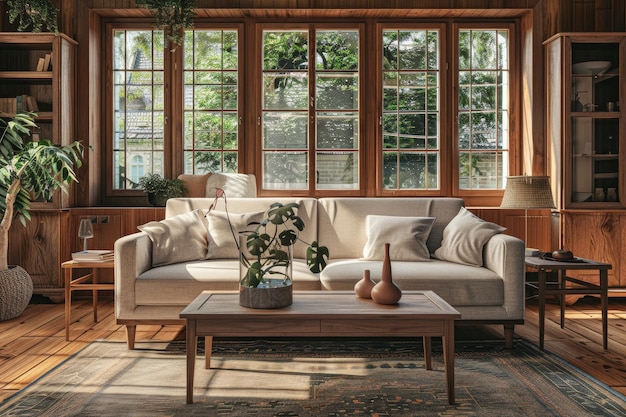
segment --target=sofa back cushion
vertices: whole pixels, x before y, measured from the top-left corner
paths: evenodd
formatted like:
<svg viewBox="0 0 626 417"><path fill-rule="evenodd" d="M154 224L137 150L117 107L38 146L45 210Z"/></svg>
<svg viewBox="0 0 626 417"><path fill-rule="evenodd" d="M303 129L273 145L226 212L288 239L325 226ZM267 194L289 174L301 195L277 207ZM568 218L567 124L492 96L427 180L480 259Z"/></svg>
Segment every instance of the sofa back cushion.
<svg viewBox="0 0 626 417"><path fill-rule="evenodd" d="M354 258L361 258L363 254L363 248L367 241L366 221L367 215L397 216L412 217L435 217L436 219L426 243L430 253L434 252L441 244L444 228L458 213L463 204L463 200L459 198L364 198L336 197L334 198L319 198L319 207L318 223L319 231L319 243L328 247L331 259Z"/></svg>
<svg viewBox="0 0 626 417"><path fill-rule="evenodd" d="M228 213L252 213L261 211L266 212L272 203L278 202L284 204L295 202L300 206L297 210L296 214L301 217L305 224L305 228L299 235L301 239L308 243L310 243L317 239L318 233L318 211L317 200L313 198L281 197L271 197L267 198L227 198ZM175 198L167 200L165 216L167 218L175 216L179 214L195 210L202 210L206 213L210 206L215 203L214 210L224 212L224 199L202 198ZM299 241L294 247L294 256L298 258L306 258L306 253L307 245Z"/></svg>

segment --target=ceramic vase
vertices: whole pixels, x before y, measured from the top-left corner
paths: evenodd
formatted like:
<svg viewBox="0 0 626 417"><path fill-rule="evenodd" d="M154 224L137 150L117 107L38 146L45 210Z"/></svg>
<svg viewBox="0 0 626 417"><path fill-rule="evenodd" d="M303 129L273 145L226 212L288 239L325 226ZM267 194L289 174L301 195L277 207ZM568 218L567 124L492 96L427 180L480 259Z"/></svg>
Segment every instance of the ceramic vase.
<svg viewBox="0 0 626 417"><path fill-rule="evenodd" d="M364 270L363 278L356 283L354 287L354 291L358 297L366 299L371 299L371 292L373 288L376 284L375 282L371 280L370 274L370 270Z"/></svg>
<svg viewBox="0 0 626 417"><path fill-rule="evenodd" d="M400 299L402 295L400 288L392 281L391 263L389 254L390 248L390 244L385 242L384 260L383 258L382 274L381 281L376 284L372 289L371 293L371 297L377 304L396 304Z"/></svg>

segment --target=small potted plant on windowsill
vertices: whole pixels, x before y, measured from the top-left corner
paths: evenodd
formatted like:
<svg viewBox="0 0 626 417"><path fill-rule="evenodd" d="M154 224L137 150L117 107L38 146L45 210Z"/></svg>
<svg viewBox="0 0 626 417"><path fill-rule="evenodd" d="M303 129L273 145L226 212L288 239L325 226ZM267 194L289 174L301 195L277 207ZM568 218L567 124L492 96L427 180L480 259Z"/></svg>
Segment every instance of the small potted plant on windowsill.
<svg viewBox="0 0 626 417"><path fill-rule="evenodd" d="M184 183L181 179L166 179L157 174L149 174L138 179L137 185L145 191L148 195L148 202L154 206L162 207L165 206L167 199L172 198L181 197L185 194L186 190Z"/></svg>

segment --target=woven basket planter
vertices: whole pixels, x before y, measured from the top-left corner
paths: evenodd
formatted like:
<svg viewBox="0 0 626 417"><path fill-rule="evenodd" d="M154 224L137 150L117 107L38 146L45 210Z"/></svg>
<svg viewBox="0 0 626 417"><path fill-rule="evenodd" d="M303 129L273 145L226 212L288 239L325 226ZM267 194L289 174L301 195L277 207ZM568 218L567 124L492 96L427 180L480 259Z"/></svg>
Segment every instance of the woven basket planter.
<svg viewBox="0 0 626 417"><path fill-rule="evenodd" d="M0 321L9 320L21 315L30 302L33 292L33 282L28 272L19 266L9 266L8 270L0 270Z"/></svg>

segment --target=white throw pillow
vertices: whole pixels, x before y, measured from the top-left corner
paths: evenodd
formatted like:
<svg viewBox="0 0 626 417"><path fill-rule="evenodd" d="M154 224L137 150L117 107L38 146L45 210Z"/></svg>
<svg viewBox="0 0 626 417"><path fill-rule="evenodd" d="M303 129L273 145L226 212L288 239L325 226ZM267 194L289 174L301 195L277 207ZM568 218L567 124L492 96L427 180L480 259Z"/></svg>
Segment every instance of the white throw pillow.
<svg viewBox="0 0 626 417"><path fill-rule="evenodd" d="M434 256L438 259L458 263L477 266L483 266L483 248L489 239L496 234L504 232L506 228L496 224L485 221L476 216L462 206L459 212L444 229L441 247L435 251Z"/></svg>
<svg viewBox="0 0 626 417"><path fill-rule="evenodd" d="M206 258L207 248L206 226L198 209L190 212L171 217L158 222L155 221L139 226L138 229L148 234L152 242L152 264L154 267L164 265L202 259Z"/></svg>
<svg viewBox="0 0 626 417"><path fill-rule="evenodd" d="M239 213L228 213L221 211L211 211L207 214L208 226L208 235L207 233L208 248L207 259L238 259L239 255L237 244L235 238L239 238L239 233L243 231L253 231L257 226L256 224L250 225L250 223L258 223L262 221L265 212ZM229 218L235 235L234 239L229 223Z"/></svg>
<svg viewBox="0 0 626 417"><path fill-rule="evenodd" d="M366 218L366 231L368 239L363 249L363 258L370 260L382 260L384 256L384 243L390 243L390 260L405 261L429 261L430 257L426 242L436 218L432 217L412 217L369 215Z"/></svg>

